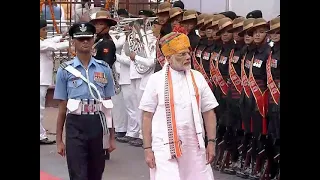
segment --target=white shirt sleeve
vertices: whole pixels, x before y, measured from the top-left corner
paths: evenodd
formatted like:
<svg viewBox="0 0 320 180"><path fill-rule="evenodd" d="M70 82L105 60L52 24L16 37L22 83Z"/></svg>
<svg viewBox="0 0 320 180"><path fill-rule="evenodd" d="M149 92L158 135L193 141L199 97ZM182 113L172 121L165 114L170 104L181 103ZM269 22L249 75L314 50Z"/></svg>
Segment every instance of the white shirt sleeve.
<svg viewBox="0 0 320 180"><path fill-rule="evenodd" d="M120 55L116 53L116 59L119 63L129 65L130 67L130 61L131 63L130 57L126 56L123 49L122 48L121 54L122 55Z"/></svg>
<svg viewBox="0 0 320 180"><path fill-rule="evenodd" d="M68 41L60 42L58 41L61 39L61 35L60 37L55 37L46 39L42 41L40 41L40 52L47 51L54 51L66 49L69 47L69 43Z"/></svg>
<svg viewBox="0 0 320 180"><path fill-rule="evenodd" d="M154 113L157 107L158 103L158 95L156 89L156 85L155 85L157 74L152 74L149 79L146 86L142 97L140 102L139 109L143 110L144 111Z"/></svg>
<svg viewBox="0 0 320 180"><path fill-rule="evenodd" d="M200 72L196 71L197 75L198 78L197 79L199 83L199 85L201 96L201 112L206 112L215 108L219 105L213 93L208 84L203 76ZM193 72L195 72L194 70Z"/></svg>

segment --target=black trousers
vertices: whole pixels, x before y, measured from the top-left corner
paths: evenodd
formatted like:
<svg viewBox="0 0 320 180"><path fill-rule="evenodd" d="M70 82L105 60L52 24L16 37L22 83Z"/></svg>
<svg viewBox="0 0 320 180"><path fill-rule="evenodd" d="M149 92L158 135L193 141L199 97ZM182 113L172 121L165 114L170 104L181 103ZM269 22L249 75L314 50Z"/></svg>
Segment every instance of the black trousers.
<svg viewBox="0 0 320 180"><path fill-rule="evenodd" d="M280 139L280 106L274 103L270 103L269 105L268 118L268 133L272 135L272 137L276 139Z"/></svg>
<svg viewBox="0 0 320 180"><path fill-rule="evenodd" d="M252 101L255 100L251 98L253 98L252 95L248 98L243 90L242 92L239 104L240 104L240 109L241 117L244 127L244 131L247 133L251 133L251 123L252 105Z"/></svg>
<svg viewBox="0 0 320 180"><path fill-rule="evenodd" d="M66 157L67 161L70 180L101 180L103 172L105 167L105 163L103 145L103 135L102 126L98 115L78 115L68 114L66 120Z"/></svg>

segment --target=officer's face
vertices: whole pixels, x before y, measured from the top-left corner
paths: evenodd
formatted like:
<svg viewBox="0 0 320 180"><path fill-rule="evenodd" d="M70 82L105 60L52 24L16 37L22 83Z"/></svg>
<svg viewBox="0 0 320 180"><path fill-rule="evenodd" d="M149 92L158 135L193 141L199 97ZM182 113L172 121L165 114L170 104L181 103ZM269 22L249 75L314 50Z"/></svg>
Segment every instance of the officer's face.
<svg viewBox="0 0 320 180"><path fill-rule="evenodd" d="M106 32L106 33L110 31L109 30L110 28L104 20L96 20L95 22L94 20L94 25L96 29L96 31L97 33Z"/></svg>
<svg viewBox="0 0 320 180"><path fill-rule="evenodd" d="M268 29L267 27L263 26L264 27L259 27L254 30L253 33L254 43L259 44L264 43L262 42L266 41L266 34L267 36L266 32Z"/></svg>
<svg viewBox="0 0 320 180"><path fill-rule="evenodd" d="M244 40L245 44L249 45L250 44L253 42L253 37L248 35L249 34L245 34L244 36Z"/></svg>
<svg viewBox="0 0 320 180"><path fill-rule="evenodd" d="M188 31L186 32L191 32L189 31L193 30L197 23L197 20L195 19L190 19L192 20L187 20L182 22L181 25Z"/></svg>
<svg viewBox="0 0 320 180"><path fill-rule="evenodd" d="M241 28L238 28L234 30L233 35L234 40L237 42L243 41L244 38L239 36L238 34L241 30Z"/></svg>
<svg viewBox="0 0 320 180"><path fill-rule="evenodd" d="M207 28L205 32L206 36L206 37L211 39L213 36L213 28L211 27L209 28Z"/></svg>
<svg viewBox="0 0 320 180"><path fill-rule="evenodd" d="M74 39L74 43L76 51L76 52L83 53L91 53L92 47L94 43L94 38L92 37L85 37L81 38L78 38Z"/></svg>
<svg viewBox="0 0 320 180"><path fill-rule="evenodd" d="M182 19L182 14L181 14L177 16L176 16L171 19L171 26L173 27L179 24Z"/></svg>
<svg viewBox="0 0 320 180"><path fill-rule="evenodd" d="M276 30L271 33L270 34L270 38L273 42L278 43L276 42L280 42L280 29L278 30Z"/></svg>
<svg viewBox="0 0 320 180"><path fill-rule="evenodd" d="M221 37L216 34L217 33L219 29L218 26L213 26L215 27L212 27L213 32L212 30L212 36L213 40L219 40L220 38Z"/></svg>
<svg viewBox="0 0 320 180"><path fill-rule="evenodd" d="M226 43L231 41L233 37L233 34L228 32L228 30L232 29L232 26L228 26L222 30L221 34L221 38L222 42Z"/></svg>
<svg viewBox="0 0 320 180"><path fill-rule="evenodd" d="M163 12L165 13L161 13L157 14L159 24L162 25L163 25L168 21L169 17L169 12Z"/></svg>
<svg viewBox="0 0 320 180"><path fill-rule="evenodd" d="M178 52L178 53L167 57L167 59L170 65L170 67L174 69L175 70L180 71L187 70L191 69L191 60L190 51L187 49L183 50Z"/></svg>
<svg viewBox="0 0 320 180"><path fill-rule="evenodd" d="M40 28L40 37L43 38L47 38L47 27L42 27L44 28Z"/></svg>

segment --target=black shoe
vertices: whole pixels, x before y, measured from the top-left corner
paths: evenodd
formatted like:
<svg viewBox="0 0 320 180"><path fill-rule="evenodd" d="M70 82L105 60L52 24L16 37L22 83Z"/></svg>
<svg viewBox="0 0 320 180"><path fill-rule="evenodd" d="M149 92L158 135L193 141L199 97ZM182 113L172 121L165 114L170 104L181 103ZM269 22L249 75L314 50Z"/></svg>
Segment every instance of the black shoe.
<svg viewBox="0 0 320 180"><path fill-rule="evenodd" d="M57 142L54 140L50 140L47 138L40 140L40 144L45 145L49 145L54 144Z"/></svg>
<svg viewBox="0 0 320 180"><path fill-rule="evenodd" d="M104 155L105 160L110 160L110 154L107 149L106 151L105 149L105 157Z"/></svg>
<svg viewBox="0 0 320 180"><path fill-rule="evenodd" d="M137 138L134 140L129 141L129 144L136 147L142 147L143 144L142 139Z"/></svg>
<svg viewBox="0 0 320 180"><path fill-rule="evenodd" d="M117 132L116 134L116 138L120 138L125 136L126 134L126 132Z"/></svg>
<svg viewBox="0 0 320 180"><path fill-rule="evenodd" d="M117 141L123 143L127 143L133 139L136 139L128 136L125 136L123 137L116 138Z"/></svg>

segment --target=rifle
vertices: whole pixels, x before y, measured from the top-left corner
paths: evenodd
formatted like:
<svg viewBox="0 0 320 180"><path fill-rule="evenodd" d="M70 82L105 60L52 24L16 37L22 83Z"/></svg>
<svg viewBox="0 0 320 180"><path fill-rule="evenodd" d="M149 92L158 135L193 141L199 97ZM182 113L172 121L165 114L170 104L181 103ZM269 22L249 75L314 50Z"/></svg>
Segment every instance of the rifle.
<svg viewBox="0 0 320 180"><path fill-rule="evenodd" d="M243 151L247 151L242 147L245 147L243 143L245 141L245 137L244 130L240 129L237 129L236 132L236 140L237 140L236 144L237 148L235 158L233 160L237 159L236 160L236 161L232 163L232 167L231 167L233 171L237 172L238 171L242 168L243 162Z"/></svg>
<svg viewBox="0 0 320 180"><path fill-rule="evenodd" d="M214 170L219 170L219 166L221 163L222 157L223 159L224 146L225 142L223 138L226 131L226 127L222 125L219 125L217 129L217 136L216 141L218 145L216 147L216 156L214 158L214 162L213 160L212 166Z"/></svg>
<svg viewBox="0 0 320 180"><path fill-rule="evenodd" d="M268 137L267 135L260 134L257 144L258 142L260 145L258 149L258 153L254 163L253 164L253 169L252 174L249 175L250 180L251 179L260 180L270 180L270 169L272 161L273 161L272 156L272 145L271 136Z"/></svg>
<svg viewBox="0 0 320 180"><path fill-rule="evenodd" d="M244 142L242 143L241 157L243 162L241 168L236 172L236 176L247 179L248 177L251 172L251 166L250 168L251 161L252 149L253 137L252 133L246 133L245 135Z"/></svg>
<svg viewBox="0 0 320 180"><path fill-rule="evenodd" d="M233 127L227 127L226 134L225 132L224 138L225 146L221 163L219 168L220 172L222 172L233 175L234 173L235 175L235 171L230 167L231 163L232 150L235 140L235 134L232 128Z"/></svg>

